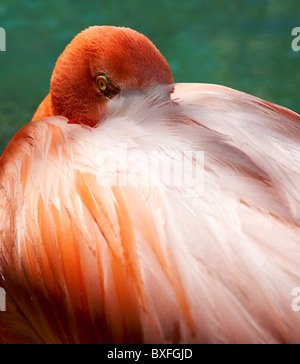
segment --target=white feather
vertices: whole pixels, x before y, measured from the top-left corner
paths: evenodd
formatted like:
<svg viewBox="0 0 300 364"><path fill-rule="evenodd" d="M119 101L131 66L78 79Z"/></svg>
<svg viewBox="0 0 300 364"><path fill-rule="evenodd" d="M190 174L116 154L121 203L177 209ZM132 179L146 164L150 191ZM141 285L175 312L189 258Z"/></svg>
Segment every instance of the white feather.
<svg viewBox="0 0 300 364"><path fill-rule="evenodd" d="M78 304L87 305L92 327L102 339L98 316L105 315L106 332L110 341L121 342L123 329L135 340L140 333L144 342L259 342L300 342L300 316L292 311L292 290L300 284L299 206L300 192L300 119L298 115L245 94L221 87L208 85L176 85L172 103L165 98L166 90L158 87L146 93L127 92L110 101L108 118L93 129L68 123L64 118L49 118L30 124L24 129L21 141L14 144L15 154L10 161L2 157L0 185L1 196L0 221L5 221L0 230L0 272L7 284L6 288L43 342L82 341L76 314ZM143 151L147 156L154 152L156 162L165 165L187 151L204 152L204 180L189 188L171 185L152 186L144 181L162 180L146 164L120 158L125 144L129 154ZM24 294L39 300L37 287L44 287L44 294L59 325L49 326L45 311L37 301L32 310L28 303L19 303L15 293L18 286ZM127 274L124 281L132 290L125 313L114 271L114 258ZM74 285L70 282L64 249L57 235L60 228L66 239L65 244L73 244L79 252L79 258L69 256L70 266L82 270L78 276L74 273ZM110 177L117 165L119 171L133 172L138 180L131 186L116 187ZM63 333L63 322L53 296L63 291L60 302L66 306L68 329ZM126 223L134 241L132 247L124 246L122 234ZM10 288L12 269L17 267L17 286ZM90 205L78 190L82 182L90 198ZM175 176L181 176L182 168L174 162L171 169ZM185 168L186 180L194 180L191 168ZM51 236L53 245L46 241L41 228ZM75 243L68 239L71 226L76 237ZM54 210L59 213L62 226L58 228ZM125 207L130 220L118 213ZM191 160L198 168L203 168L201 161ZM21 180L28 169L26 181ZM136 327L130 320L139 322ZM52 273L52 283L47 282Z"/></svg>

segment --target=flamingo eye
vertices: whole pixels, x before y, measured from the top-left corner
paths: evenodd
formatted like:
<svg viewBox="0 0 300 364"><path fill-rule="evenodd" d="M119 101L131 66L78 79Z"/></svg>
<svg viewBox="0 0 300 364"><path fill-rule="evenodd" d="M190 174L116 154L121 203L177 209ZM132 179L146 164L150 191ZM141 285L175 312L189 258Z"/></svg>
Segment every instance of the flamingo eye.
<svg viewBox="0 0 300 364"><path fill-rule="evenodd" d="M112 82L109 77L104 74L100 74L96 79L96 83L97 87L101 93L102 94L107 98L110 99L112 98L120 92L120 88L116 87Z"/></svg>
<svg viewBox="0 0 300 364"><path fill-rule="evenodd" d="M97 85L100 91L103 92L107 91L107 90L109 86L109 80L105 75L101 75L97 77L96 82Z"/></svg>

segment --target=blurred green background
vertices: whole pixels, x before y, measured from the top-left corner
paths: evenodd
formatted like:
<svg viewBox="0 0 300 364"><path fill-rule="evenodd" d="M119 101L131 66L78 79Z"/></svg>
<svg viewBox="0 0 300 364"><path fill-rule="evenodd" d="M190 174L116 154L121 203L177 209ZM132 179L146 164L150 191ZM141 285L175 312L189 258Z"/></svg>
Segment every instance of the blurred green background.
<svg viewBox="0 0 300 364"><path fill-rule="evenodd" d="M168 60L174 75L176 82L198 82L222 84L247 92L290 108L300 114L300 52L292 52L291 45L293 38L291 34L293 28L300 25L300 4L299 0L174 0L93 0L26 0L2 0L0 4L0 26L7 30L7 52L0 52L0 154L17 130L30 120L35 110L49 90L49 81L56 60L65 47L78 32L91 25L114 25L131 27L147 35L156 45Z"/></svg>

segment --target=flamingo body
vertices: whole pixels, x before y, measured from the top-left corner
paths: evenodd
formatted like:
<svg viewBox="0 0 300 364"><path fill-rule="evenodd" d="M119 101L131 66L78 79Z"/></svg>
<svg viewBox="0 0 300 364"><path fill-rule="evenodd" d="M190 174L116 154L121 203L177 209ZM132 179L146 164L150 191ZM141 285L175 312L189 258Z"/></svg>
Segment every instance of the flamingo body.
<svg viewBox="0 0 300 364"><path fill-rule="evenodd" d="M1 284L8 293L8 312L0 317L1 323L0 334L1 342L67 343L297 343L300 336L300 316L292 310L292 290L300 284L300 260L299 215L300 184L299 165L300 116L291 111L246 94L220 86L197 84L176 84L174 89L169 79L160 86L137 89L125 88L105 105L105 118L91 128L92 119L76 124L69 118L51 115L53 107L51 94L39 109L38 116L15 136L0 161L0 268ZM146 155L154 151L160 160L174 159L188 151L204 153L204 165L195 160L204 171L204 180L187 188L164 183L159 186L143 183L150 178L160 180L160 172L141 165L134 180L123 185L113 184L109 179L110 173L117 164L117 171L136 171L137 159L120 161L120 144L128 147L128 153L142 152ZM192 167L184 170L186 180L194 180ZM175 176L183 172L175 162L171 168ZM175 90L169 99L170 87Z"/></svg>

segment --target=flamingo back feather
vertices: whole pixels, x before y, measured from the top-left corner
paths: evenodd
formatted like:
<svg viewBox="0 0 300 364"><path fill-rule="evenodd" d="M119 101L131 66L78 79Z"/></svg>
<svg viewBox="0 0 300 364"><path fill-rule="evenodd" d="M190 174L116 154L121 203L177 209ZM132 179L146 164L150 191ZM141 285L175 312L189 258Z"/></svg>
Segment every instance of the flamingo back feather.
<svg viewBox="0 0 300 364"><path fill-rule="evenodd" d="M29 124L17 134L0 160L0 278L8 294L8 312L1 316L1 339L31 342L58 343L172 343L299 342L300 318L291 308L291 291L300 284L299 191L300 129L299 116L285 109L245 94L218 86L178 84L175 88L172 103L159 95L165 94L160 88L146 92L125 92L109 102L109 116L95 128L67 124L67 119L57 117L47 118ZM165 161L187 151L204 152L204 189L199 184L186 188L165 184L159 187L140 183L150 178L159 178L142 165L132 186L113 185L109 179L111 171L118 162L118 171L137 168L134 160L123 166L118 148L125 143L130 153L141 151L148 153L155 151L160 160ZM172 166L175 175L183 172L175 162ZM187 179L192 179L192 168L186 168Z"/></svg>

